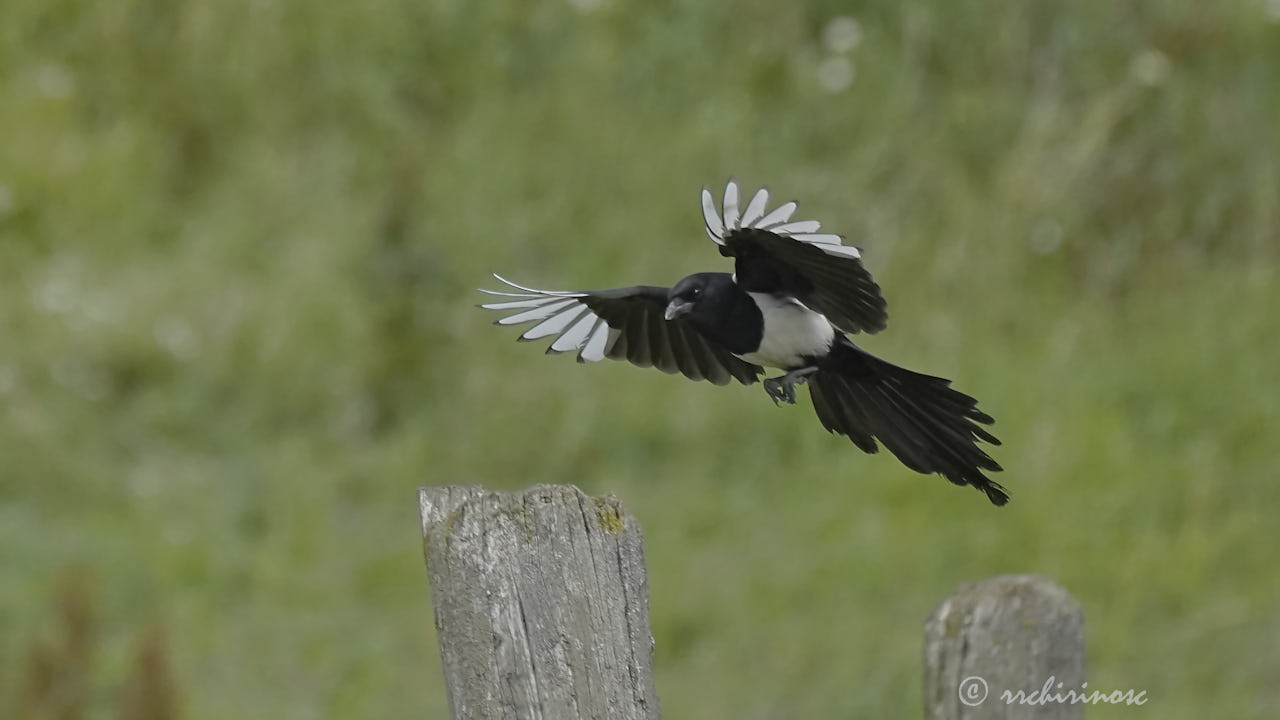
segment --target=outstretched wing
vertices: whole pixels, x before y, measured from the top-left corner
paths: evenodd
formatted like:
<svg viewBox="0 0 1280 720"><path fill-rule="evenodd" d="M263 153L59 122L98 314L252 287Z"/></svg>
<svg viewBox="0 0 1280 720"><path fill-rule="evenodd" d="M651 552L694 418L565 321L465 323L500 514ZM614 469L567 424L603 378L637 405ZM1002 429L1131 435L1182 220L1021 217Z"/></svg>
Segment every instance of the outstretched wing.
<svg viewBox="0 0 1280 720"><path fill-rule="evenodd" d="M627 361L641 367L655 367L669 374L679 372L693 380L706 380L722 386L734 378L743 384L753 384L764 369L734 356L722 346L705 338L684 319L664 320L664 312L667 301L667 287L642 286L583 292L544 291L521 286L495 274L495 278L519 292L480 290L488 294L513 299L479 305L484 309L514 312L496 321L497 325L516 325L537 322L520 336L521 340L533 340L555 336L547 353L577 352L578 362L596 362L606 358Z"/></svg>
<svg viewBox="0 0 1280 720"><path fill-rule="evenodd" d="M864 331L871 333L884 329L887 323L886 303L880 289L862 263L857 248L843 244L840 235L821 233L819 221L792 221L798 203L788 202L766 213L770 193L762 188L756 192L744 210L740 210L738 184L731 180L726 187L721 208L717 208L710 190L702 189L702 205L707 233L719 246L722 255L735 258L735 280L745 291L767 293L785 292L794 296L810 308L824 315L838 328L849 333Z"/></svg>

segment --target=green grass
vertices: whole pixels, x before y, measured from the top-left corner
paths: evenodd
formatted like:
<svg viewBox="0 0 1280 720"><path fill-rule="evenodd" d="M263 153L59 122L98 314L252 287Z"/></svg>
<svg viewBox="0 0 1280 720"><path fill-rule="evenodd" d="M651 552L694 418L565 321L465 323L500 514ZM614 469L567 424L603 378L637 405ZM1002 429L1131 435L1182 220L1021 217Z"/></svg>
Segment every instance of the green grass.
<svg viewBox="0 0 1280 720"><path fill-rule="evenodd" d="M412 492L418 484L479 483L507 489L561 481L622 497L646 529L660 697L671 718L912 717L921 711L921 622L957 583L1005 572L1045 573L1073 591L1087 610L1089 687L1145 689L1159 718L1276 716L1279 428L1280 28L1264 0L1034 3L606 3L585 12L572 4L396 0L368 3L10 0L0 5L0 480L0 714L23 697L25 649L51 633L50 599L66 567L88 568L100 639L86 704L91 717L110 716L127 686L139 628L161 626L185 718L442 717L446 713ZM777 410L758 387L719 389L613 363L583 366L516 342L473 305L491 270L549 289L669 281L719 261L701 229L696 191L731 176L801 200L805 213L858 243L890 300L891 328L865 345L895 361L952 378L995 416L1012 504L1004 509L825 434L806 404ZM819 67L842 62L822 41L828 20L848 14L861 23L852 84L834 93L819 84ZM1090 718L1129 717L1134 710L1095 708Z"/></svg>

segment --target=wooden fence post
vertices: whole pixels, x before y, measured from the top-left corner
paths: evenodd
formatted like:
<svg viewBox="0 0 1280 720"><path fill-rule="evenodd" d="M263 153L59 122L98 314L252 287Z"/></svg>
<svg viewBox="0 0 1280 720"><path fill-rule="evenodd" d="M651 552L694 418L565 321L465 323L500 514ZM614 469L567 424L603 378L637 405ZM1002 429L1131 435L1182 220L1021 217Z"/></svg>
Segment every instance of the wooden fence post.
<svg viewBox="0 0 1280 720"><path fill-rule="evenodd" d="M926 620L924 650L924 687L927 720L1080 720L1084 704L1070 702L1067 690L1080 692L1083 684L1084 652L1083 614L1080 605L1065 589L1046 579L1026 574L994 577L958 589ZM1001 696L1009 690L1008 700Z"/></svg>
<svg viewBox="0 0 1280 720"><path fill-rule="evenodd" d="M615 498L590 498L575 487L540 485L523 492L496 492L477 487L427 487L419 490L422 531L447 693L454 720L538 719L553 720L655 720L661 716L652 674L653 641L648 617L648 591L640 528Z"/></svg>

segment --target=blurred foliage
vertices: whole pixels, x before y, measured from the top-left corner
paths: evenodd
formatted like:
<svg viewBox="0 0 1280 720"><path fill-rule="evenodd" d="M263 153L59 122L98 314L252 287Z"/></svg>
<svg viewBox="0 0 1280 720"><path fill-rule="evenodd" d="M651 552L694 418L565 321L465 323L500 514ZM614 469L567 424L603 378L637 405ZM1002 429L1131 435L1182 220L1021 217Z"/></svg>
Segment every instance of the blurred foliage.
<svg viewBox="0 0 1280 720"><path fill-rule="evenodd" d="M71 567L63 570L51 603L52 622L15 635L31 635L16 685L7 686L0 674L0 688L8 692L8 699L0 698L0 709L6 717L28 720L74 720L101 716L105 698L117 697L117 716L121 720L170 720L177 717L175 689L168 658L166 635L159 623L140 633L135 660L121 680L125 690L102 690L99 686L104 679L119 679L118 670L99 666L97 615L92 577L81 568Z"/></svg>
<svg viewBox="0 0 1280 720"><path fill-rule="evenodd" d="M909 717L920 712L920 629L924 617L959 582L1010 571L1042 572L1069 587L1087 608L1090 688L1145 688L1159 718L1276 717L1280 698L1280 576L1276 572L1280 407L1277 257L1280 252L1280 5L1270 0L1110 2L702 2L383 0L367 3L8 0L0 5L0 481L0 669L22 666L24 627L39 623L60 567L80 562L98 574L95 658L89 687L111 686L131 663L171 665L189 718L442 717L445 713L412 493L417 484L569 482L622 497L645 525L661 696L668 715L694 718ZM696 190L731 176L804 201L806 213L860 245L891 301L891 328L864 344L894 361L953 378L997 418L1012 505L996 511L981 498L825 435L809 407L775 409L758 387L721 389L611 363L585 367L516 343L473 306L490 270L549 289L667 281L721 264L700 230ZM166 618L166 650L138 650L129 640L157 614ZM80 695L94 717L114 712L114 693ZM123 683L134 703L166 691ZM1132 710L1094 708L1091 718L1121 717Z"/></svg>

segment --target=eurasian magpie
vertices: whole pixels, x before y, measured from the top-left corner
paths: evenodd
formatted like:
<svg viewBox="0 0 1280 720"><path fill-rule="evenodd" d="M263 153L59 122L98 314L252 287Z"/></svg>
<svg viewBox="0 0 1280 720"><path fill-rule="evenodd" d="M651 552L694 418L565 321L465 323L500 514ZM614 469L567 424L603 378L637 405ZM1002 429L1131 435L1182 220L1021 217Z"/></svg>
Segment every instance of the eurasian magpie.
<svg viewBox="0 0 1280 720"><path fill-rule="evenodd" d="M1005 489L982 473L1003 469L978 444L978 440L999 446L999 440L980 426L993 424L993 418L977 408L977 400L950 387L950 381L897 367L857 347L845 334L874 333L887 327L887 308L880 288L863 265L857 248L843 244L840 235L821 233L818 221L792 221L797 204L790 201L767 213L768 191L760 188L741 210L737 182L729 181L720 209L706 187L701 195L706 231L723 256L734 258L734 273L704 272L686 276L672 287L640 286L590 291L551 291L532 289L493 275L515 291L481 291L512 299L483 304L482 308L513 313L496 321L500 326L537 322L519 337L526 341L555 336L547 353L577 352L578 362L616 359L724 386L733 378L745 385L755 382L768 366L786 371L783 375L762 381L767 394L777 403L795 404L795 386L807 382L816 415L827 430L847 437L865 453L877 452L877 438L907 467L924 474L938 473L956 485L970 485L984 492L995 506L1008 501Z"/></svg>

